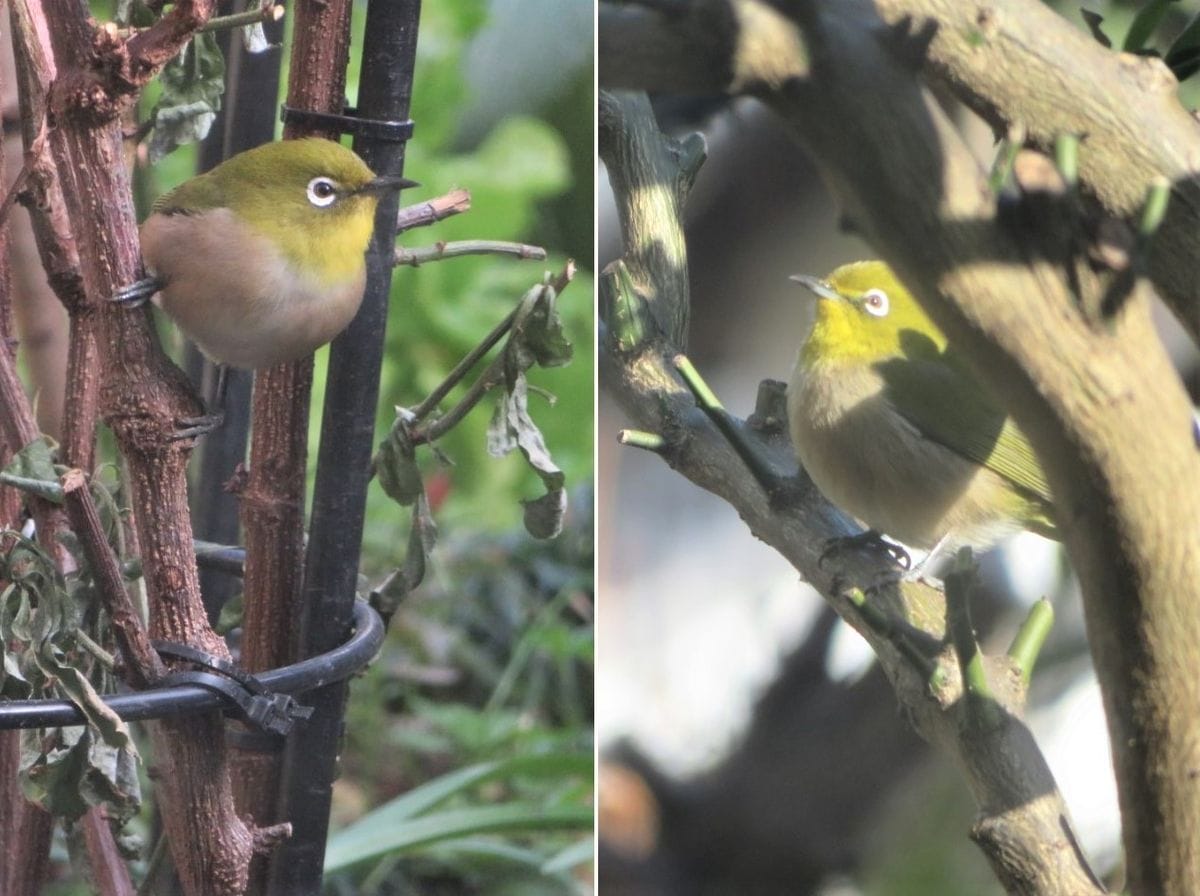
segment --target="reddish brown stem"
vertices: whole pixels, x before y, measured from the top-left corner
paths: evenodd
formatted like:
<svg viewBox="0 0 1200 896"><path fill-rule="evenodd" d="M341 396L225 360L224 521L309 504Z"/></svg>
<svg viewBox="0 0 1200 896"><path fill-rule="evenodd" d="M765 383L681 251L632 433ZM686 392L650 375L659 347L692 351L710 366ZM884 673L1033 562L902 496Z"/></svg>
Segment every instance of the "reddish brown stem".
<svg viewBox="0 0 1200 896"><path fill-rule="evenodd" d="M80 823L86 849L91 860L92 880L94 891L99 896L134 896L135 890L126 865L114 840L106 814L97 806L83 816Z"/></svg>
<svg viewBox="0 0 1200 896"><path fill-rule="evenodd" d="M49 814L24 799L18 779L20 759L20 731L0 731L0 830L5 832L4 842L5 860L0 863L0 896L22 896L41 892L47 876L49 861L49 845L53 827L53 819Z"/></svg>
<svg viewBox="0 0 1200 896"><path fill-rule="evenodd" d="M296 649L294 623L300 618L299 603L302 585L305 484L312 359L260 370L255 379L252 410L253 417L249 475L243 494L242 516L246 543L244 645L241 660L245 668L256 671L293 661ZM341 112L344 101L345 72L349 56L350 1L346 0L299 0L294 9L294 32L287 102L293 108L323 112ZM248 751L235 753L235 784L239 809L262 826L277 821L279 756ZM337 139L338 135L291 124L285 128L285 139L315 135ZM252 892L259 890L265 879L265 863L255 867Z"/></svg>
<svg viewBox="0 0 1200 896"><path fill-rule="evenodd" d="M8 856L0 865L0 896L39 892L46 877L53 820L50 815L24 798L18 780L20 757L20 734L15 731L0 732L0 831L5 831ZM0 220L0 441L3 445L0 460L7 463L12 454L37 439L39 434L28 399L16 370L14 345L11 341L13 316L8 249L8 229ZM35 519L41 541L58 561L62 570L74 569L57 538L62 516L50 502L30 497L24 501L19 493L6 489L0 505L0 525L15 523L23 504L28 506ZM3 159L0 155L0 184L3 180Z"/></svg>
<svg viewBox="0 0 1200 896"><path fill-rule="evenodd" d="M133 687L142 689L150 686L167 672L165 667L152 646L129 597L117 558L107 540L96 504L82 472L72 469L62 479L68 512L75 532L81 543L106 610L114 626L116 639L125 662L128 680Z"/></svg>
<svg viewBox="0 0 1200 896"><path fill-rule="evenodd" d="M451 191L444 195L415 205L402 207L397 214L397 231L402 232L419 227L428 226L448 217L468 211L472 202L469 191L460 188Z"/></svg>

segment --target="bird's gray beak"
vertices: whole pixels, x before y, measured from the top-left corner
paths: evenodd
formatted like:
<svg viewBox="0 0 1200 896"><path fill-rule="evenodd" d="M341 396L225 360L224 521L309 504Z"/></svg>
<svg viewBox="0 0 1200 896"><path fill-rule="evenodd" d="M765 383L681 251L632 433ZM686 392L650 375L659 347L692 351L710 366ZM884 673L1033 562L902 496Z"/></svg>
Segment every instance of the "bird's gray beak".
<svg viewBox="0 0 1200 896"><path fill-rule="evenodd" d="M789 279L801 283L819 298L832 299L837 299L841 297L829 284L818 278L808 275L792 275Z"/></svg>
<svg viewBox="0 0 1200 896"><path fill-rule="evenodd" d="M381 195L392 191L420 186L419 183L400 176L377 176L357 190L356 192Z"/></svg>

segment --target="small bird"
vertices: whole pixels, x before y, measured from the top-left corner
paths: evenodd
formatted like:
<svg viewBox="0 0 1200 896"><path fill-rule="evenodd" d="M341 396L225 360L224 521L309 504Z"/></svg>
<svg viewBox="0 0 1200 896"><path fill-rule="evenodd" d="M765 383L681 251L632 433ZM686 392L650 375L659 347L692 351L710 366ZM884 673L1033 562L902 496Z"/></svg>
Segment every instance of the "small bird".
<svg viewBox="0 0 1200 896"><path fill-rule="evenodd" d="M799 460L827 499L868 526L914 548L928 549L952 544L984 548L1021 528L1057 540L1050 493L1040 465L1024 434L966 367L942 333L883 261L864 261L841 266L825 279L795 276L819 298L813 327L799 354L788 390L789 429Z"/></svg>
<svg viewBox="0 0 1200 896"><path fill-rule="evenodd" d="M311 138L271 143L237 154L208 172L192 178L159 198L140 230L142 254L149 278L119 291L116 301L137 303L150 295L209 358L220 364L252 369L298 359L333 339L351 322L361 302L365 284L365 255L380 195L416 184L401 177L376 176L355 153L333 141Z"/></svg>

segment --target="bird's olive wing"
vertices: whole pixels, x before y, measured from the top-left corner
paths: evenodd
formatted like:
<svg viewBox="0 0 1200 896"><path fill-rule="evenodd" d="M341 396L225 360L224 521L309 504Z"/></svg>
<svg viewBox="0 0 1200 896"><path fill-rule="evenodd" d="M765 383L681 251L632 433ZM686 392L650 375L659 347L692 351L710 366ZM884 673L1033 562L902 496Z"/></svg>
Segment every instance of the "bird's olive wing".
<svg viewBox="0 0 1200 896"><path fill-rule="evenodd" d="M959 363L944 355L937 360L909 358L882 362L876 366L885 381L886 395L895 409L925 436L994 471L1016 485L1049 502L1049 488L1033 450L1025 436L972 375Z"/></svg>
<svg viewBox="0 0 1200 896"><path fill-rule="evenodd" d="M156 199L152 207L152 213L169 215L182 214L195 214L210 210L227 206L228 202L218 180L208 175L200 175L184 182Z"/></svg>

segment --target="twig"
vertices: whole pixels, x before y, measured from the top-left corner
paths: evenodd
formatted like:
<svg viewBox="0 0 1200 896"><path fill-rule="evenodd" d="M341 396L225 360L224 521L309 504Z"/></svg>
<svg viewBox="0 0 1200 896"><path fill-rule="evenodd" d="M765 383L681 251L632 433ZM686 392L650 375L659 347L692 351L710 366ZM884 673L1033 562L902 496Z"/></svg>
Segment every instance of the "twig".
<svg viewBox="0 0 1200 896"><path fill-rule="evenodd" d="M746 465L754 478L769 496L776 494L780 489L781 479L770 467L758 451L748 442L733 416L727 411L688 358L682 354L677 354L671 362L695 397L697 404L723 435Z"/></svg>
<svg viewBox="0 0 1200 896"><path fill-rule="evenodd" d="M473 255L493 254L514 256L521 259L544 260L547 256L545 249L540 247L512 242L480 240L440 242L432 246L413 249L397 247L395 251L393 265L409 265L415 267L427 262L449 258Z"/></svg>
<svg viewBox="0 0 1200 896"><path fill-rule="evenodd" d="M446 218L468 211L472 205L469 191L462 189L455 189L444 195L416 205L402 207L397 213L397 231L401 232L419 227L428 226Z"/></svg>
<svg viewBox="0 0 1200 896"><path fill-rule="evenodd" d="M625 429L618 432L618 444L638 448L660 454L668 447L667 440L660 435L640 430Z"/></svg>
<svg viewBox="0 0 1200 896"><path fill-rule="evenodd" d="M520 310L519 304L473 349L459 362L445 378L416 408L411 411L413 423L417 423L426 418L475 365L484 356L509 332ZM558 294L574 278L575 263L570 259L559 274L550 284ZM495 383L490 383L483 391L484 392Z"/></svg>
<svg viewBox="0 0 1200 896"><path fill-rule="evenodd" d="M924 653L919 646L907 633L899 629L892 615L869 601L866 592L861 588L853 587L844 591L844 596L856 609L863 623L877 634L892 644L901 655L905 657L921 677L933 687L939 668L932 658Z"/></svg>
<svg viewBox="0 0 1200 896"><path fill-rule="evenodd" d="M413 444L422 444L434 442L460 422L482 399L485 394L503 380L503 357L497 357L471 386L463 397L448 411L431 422L427 427L417 428L411 433Z"/></svg>
<svg viewBox="0 0 1200 896"><path fill-rule="evenodd" d="M74 630L73 637L79 645L108 671L113 671L116 666L116 659L113 654L106 650L88 635L82 628Z"/></svg>
<svg viewBox="0 0 1200 896"><path fill-rule="evenodd" d="M257 24L267 24L280 21L286 12L282 4L272 4L265 7L213 18L198 30L200 33L216 31Z"/></svg>
<svg viewBox="0 0 1200 896"><path fill-rule="evenodd" d="M212 18L196 30L196 33L206 33L259 24L267 24L279 21L285 16L285 7L281 4L273 4L265 7L250 9L237 13ZM112 29L111 33L121 38L128 39L146 32L151 29L130 27Z"/></svg>
<svg viewBox="0 0 1200 896"><path fill-rule="evenodd" d="M413 429L411 437L414 444L433 443L460 422L478 403L486 393L503 379L504 357L501 355L494 359L458 402L447 412L430 423L427 427ZM472 364L490 349L519 319L523 309L533 303L522 301L464 361L460 363L435 392L443 397L463 377L470 366L466 362L473 357ZM543 288L553 288L557 295L574 276L576 266L570 259L557 277ZM435 404L431 406L429 398L421 406L426 416ZM447 386L452 377L454 381Z"/></svg>
<svg viewBox="0 0 1200 896"><path fill-rule="evenodd" d="M975 633L969 607L976 593L978 568L970 547L963 547L956 559L955 568L945 577L947 623L951 639L957 658L963 686L965 718L982 731L991 731L1003 724L1004 711L997 701Z"/></svg>
<svg viewBox="0 0 1200 896"><path fill-rule="evenodd" d="M419 422L429 415L455 386L459 383L481 358L487 354L510 330L516 318L519 308L514 308L484 339L461 360L434 390L412 412L413 423Z"/></svg>
<svg viewBox="0 0 1200 896"><path fill-rule="evenodd" d="M1054 618L1053 606L1043 597L1031 607L1029 613L1019 629L1008 651L1008 655L1020 672L1024 684L1028 687L1036 660L1053 624Z"/></svg>
<svg viewBox="0 0 1200 896"><path fill-rule="evenodd" d="M165 666L151 645L148 634L143 628L127 592L118 561L105 536L99 513L83 473L78 470L70 470L61 479L65 495L65 502L75 531L80 540L90 565L102 600L112 622L121 653L125 659L132 685L138 689L148 687L165 674Z"/></svg>

